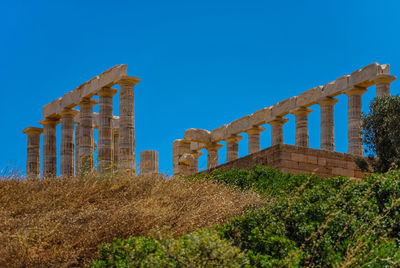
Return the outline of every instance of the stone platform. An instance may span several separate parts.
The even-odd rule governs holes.
[[[350,154],[329,151],[284,144],[278,144],[257,152],[245,156],[218,166],[209,170],[210,171],[218,169],[229,169],[236,168],[249,169],[256,165],[263,165],[277,168],[283,172],[288,172],[293,174],[306,173],[312,173],[321,177],[346,176],[359,178],[363,177],[365,173],[358,168],[354,161],[358,157]]]

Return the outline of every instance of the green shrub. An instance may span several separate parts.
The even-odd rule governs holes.
[[[231,245],[230,241],[221,239],[218,233],[214,230],[201,229],[193,233],[182,236],[178,239],[174,239],[168,235],[166,236],[161,233],[148,237],[138,237],[121,240],[116,238],[112,244],[105,244],[100,247],[99,259],[93,262],[90,267],[239,267],[245,265],[247,261],[239,249]]]

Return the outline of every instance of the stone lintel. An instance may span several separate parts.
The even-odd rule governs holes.
[[[235,134],[238,134],[244,132],[249,128],[251,128],[251,117],[248,115],[245,116],[240,118],[231,122],[231,123],[227,125],[227,136],[229,137]]]
[[[297,96],[295,96],[290,98],[289,98],[282,101],[272,106],[272,117],[283,116],[287,115],[288,114],[290,110],[292,110],[296,108],[296,104]]]
[[[297,97],[296,102],[296,106],[299,107],[307,107],[315,104],[317,100],[322,94],[323,87],[322,86],[318,86],[310,89],[302,93],[298,96]]]
[[[211,131],[211,142],[219,142],[223,140],[227,137],[227,125],[225,125],[218,127]]]
[[[29,135],[34,134],[38,134],[39,136],[42,132],[43,134],[43,128],[35,127],[28,127],[24,129],[23,132],[25,134]]]
[[[186,130],[184,135],[184,139],[190,141],[194,142],[209,143],[211,142],[211,132],[207,130],[203,129],[196,129],[193,128]]]
[[[267,107],[254,112],[251,116],[251,125],[253,126],[257,126],[262,125],[272,120],[272,107]]]

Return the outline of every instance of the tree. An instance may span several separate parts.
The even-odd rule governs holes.
[[[376,172],[385,172],[390,169],[393,164],[399,166],[400,164],[400,96],[380,96],[372,100],[369,106],[369,114],[363,114],[362,120],[364,141],[367,147],[366,152],[371,156],[377,157],[374,168]]]

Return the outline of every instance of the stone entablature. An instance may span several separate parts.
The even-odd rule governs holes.
[[[283,125],[290,119],[283,117],[291,113],[296,117],[296,145],[307,148],[309,144],[308,131],[308,115],[313,111],[307,107],[318,104],[321,108],[321,149],[335,151],[334,122],[334,106],[337,101],[334,97],[343,94],[348,95],[348,120],[349,124],[348,131],[348,153],[357,156],[363,156],[363,149],[361,123],[361,104],[362,96],[370,86],[376,85],[376,96],[390,95],[390,84],[397,78],[390,74],[390,68],[388,64],[381,65],[377,63],[373,63],[348,75],[342,76],[335,80],[324,85],[312,88],[296,96],[284,100],[272,106],[261,109],[250,115],[244,116],[228,124],[219,127],[211,131],[200,129],[190,129],[185,132],[184,138],[180,143],[188,143],[191,150],[175,156],[173,161],[174,169],[174,175],[187,175],[198,169],[196,162],[184,161],[178,161],[184,154],[186,159],[192,159],[187,154],[196,155],[202,149],[206,149],[208,153],[208,169],[218,166],[218,151],[223,145],[218,142],[226,141],[227,148],[227,161],[232,161],[237,158],[238,142],[241,138],[240,134],[247,133],[249,138],[249,153],[254,153],[260,150],[260,134],[265,129],[260,125],[271,124],[271,145],[284,144],[283,135]],[[178,146],[175,142],[173,147]],[[186,165],[192,168],[184,167]]]
[[[39,123],[43,125],[43,129],[29,127],[23,131],[28,135],[28,150],[27,177],[40,177],[40,129],[44,133],[43,156],[43,177],[57,176],[57,156],[56,127],[60,122],[62,126],[61,137],[61,154],[60,172],[61,176],[68,176],[79,175],[82,167],[87,171],[93,170],[94,164],[93,152],[98,148],[98,173],[120,169],[135,173],[135,142],[134,119],[134,87],[141,79],[127,75],[127,65],[117,65],[104,72],[44,106],[42,110],[43,118]],[[119,90],[120,116],[113,116],[113,97]],[[159,157],[145,159],[147,166],[158,167],[158,163],[152,163]],[[94,139],[94,128],[99,130],[98,143]],[[99,105],[99,113],[93,113],[94,105]],[[95,95],[99,96],[99,101],[91,98]],[[119,84],[120,90],[111,87]],[[79,106],[79,110],[73,109]]]

